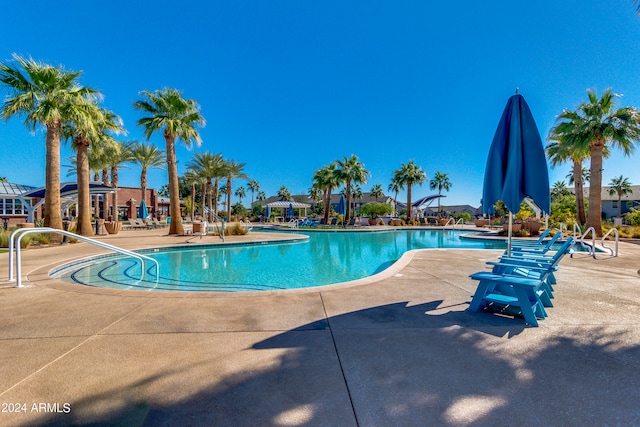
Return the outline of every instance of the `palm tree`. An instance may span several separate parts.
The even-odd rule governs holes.
[[[0,82],[9,92],[2,105],[0,115],[7,120],[14,116],[25,116],[25,125],[33,132],[40,124],[46,128],[46,151],[45,184],[47,191],[44,206],[44,225],[53,228],[62,229],[60,194],[60,142],[62,127],[69,119],[78,113],[78,109],[89,101],[96,101],[100,94],[92,89],[80,86],[77,81],[82,72],[65,71],[62,67],[55,67],[13,54],[13,57],[20,67],[5,63],[0,63]]]
[[[331,208],[331,196],[332,190],[338,186],[342,182],[339,173],[336,162],[332,162],[332,163],[316,171],[313,178],[315,185],[323,190],[324,195],[323,199],[324,211],[324,215],[325,222],[328,222]]]
[[[397,216],[398,212],[397,211],[397,200],[398,192],[399,192],[401,188],[401,184],[398,177],[398,173],[397,169],[394,173],[394,174],[388,187],[388,191],[394,192],[394,205],[395,215]]]
[[[375,198],[376,203],[380,197],[384,197],[384,193],[381,185],[380,184],[377,184],[373,185],[370,191],[370,196]]]
[[[255,179],[250,181],[249,182],[247,185],[251,191],[251,198],[252,196],[251,202],[251,206],[253,206],[254,200],[254,192],[255,192],[259,191],[260,187],[260,185]]]
[[[575,112],[565,110],[558,118],[558,124],[554,133],[567,141],[570,145],[589,149],[590,155],[590,170],[589,205],[586,226],[594,228],[598,236],[602,236],[602,201],[601,194],[604,151],[608,145],[621,149],[625,155],[630,155],[635,148],[634,143],[640,139],[640,115],[634,107],[625,107],[615,110],[615,97],[619,95],[613,93],[610,87],[598,98],[596,90],[587,89],[588,102],[581,104]]]
[[[226,162],[225,169],[226,184],[227,206],[227,219],[230,220],[231,216],[231,209],[232,183],[233,179],[248,179],[247,175],[245,174],[243,170],[246,164],[244,163],[240,163],[234,160],[229,160],[231,161]]]
[[[351,184],[366,184],[366,181],[370,174],[369,170],[366,170],[363,163],[359,160],[357,156],[352,154],[350,157],[344,156],[342,160],[337,160],[337,165],[339,169],[339,175],[341,182],[344,182],[346,195],[346,210],[345,221],[349,221],[351,214]]]
[[[123,131],[121,119],[112,112],[101,108],[92,101],[83,106],[82,111],[78,110],[76,114],[63,127],[62,134],[73,140],[73,146],[76,150],[76,170],[78,189],[78,215],[76,233],[85,236],[90,236],[94,234],[91,222],[90,176],[89,147],[94,146],[100,147],[111,138],[108,132],[118,133]]]
[[[573,184],[576,198],[576,210],[578,223],[582,225],[586,224],[586,214],[584,204],[583,186],[585,181],[589,180],[586,176],[590,176],[586,168],[582,168],[582,162],[589,157],[589,148],[575,144],[575,139],[564,134],[562,130],[566,127],[559,125],[554,127],[550,130],[548,138],[551,142],[547,146],[545,150],[552,166],[553,167],[569,160],[573,163],[572,172],[566,176],[569,180],[569,184]],[[608,156],[608,147],[602,154]]]
[[[609,191],[609,195],[613,196],[614,194],[618,194],[618,218],[621,218],[621,198],[626,195],[632,193],[632,189],[631,184],[628,178],[624,178],[621,174],[621,176],[612,179],[609,184],[611,187]]]
[[[356,184],[351,187],[351,193],[350,197],[353,204],[353,210],[355,213],[355,206],[358,200],[361,200],[363,197],[362,187]]]
[[[421,185],[427,178],[426,173],[422,170],[420,166],[416,165],[412,159],[406,164],[402,164],[399,170],[394,171],[394,174],[400,186],[399,188],[403,190],[406,185],[407,191],[407,219],[409,222],[412,218],[411,192],[413,185]]]
[[[206,192],[208,211],[208,220],[212,223],[214,212],[217,216],[217,204],[219,180],[225,175],[225,170],[226,164],[221,153],[213,154],[207,151],[200,153],[195,153],[192,161],[187,163],[187,167],[206,179]],[[213,199],[214,195],[216,202],[216,211],[213,210]],[[215,189],[215,195],[211,194],[213,189]],[[205,195],[203,192],[203,206]]]
[[[179,185],[175,147],[176,139],[181,140],[189,148],[194,144],[201,145],[201,138],[195,126],[205,127],[206,122],[199,110],[199,106],[196,101],[183,99],[182,95],[177,89],[164,89],[152,92],[146,91],[140,92],[146,99],[137,101],[132,105],[137,109],[150,115],[138,120],[138,125],[144,128],[145,137],[149,140],[154,133],[162,131],[165,141],[169,183],[170,205],[169,213],[171,218],[169,234],[184,234],[180,208]]]
[[[146,201],[147,179],[147,173],[149,168],[162,169],[164,164],[166,164],[166,159],[164,154],[164,150],[160,149],[153,144],[149,143],[147,144],[136,141],[131,141],[130,150],[133,162],[138,164],[141,168],[140,182],[141,192],[141,199]]]
[[[287,187],[283,185],[283,186],[280,187],[277,193],[277,196],[281,199],[279,200],[283,200],[287,201],[291,199],[291,194]]]
[[[567,195],[570,194],[565,182],[563,181],[556,181],[553,185],[551,191],[551,197],[554,201]]]
[[[111,176],[111,186],[117,189],[119,184],[119,168],[125,163],[131,162],[133,160],[128,143],[120,141],[116,141],[115,143],[108,146],[107,151],[109,159],[109,164]],[[113,191],[111,199],[111,215],[114,221],[118,221],[119,217],[118,208],[118,191]]]
[[[207,184],[206,177],[201,175],[199,172],[193,169],[190,169],[185,172],[184,178],[184,182],[191,187],[191,198],[190,215],[193,221],[196,208],[195,204],[196,196],[196,185],[202,185],[202,197],[201,199],[202,205],[204,208],[205,196],[207,189]]]
[[[256,199],[259,201],[263,201],[267,199],[266,194],[264,191],[258,191]]]
[[[434,178],[430,182],[430,189],[433,190],[438,189],[438,195],[441,195],[442,190],[450,191],[452,185],[448,177],[448,175],[440,172],[436,172]],[[438,214],[441,210],[440,205],[440,196],[438,199]]]
[[[242,204],[242,198],[246,197],[246,191],[244,187],[243,186],[239,186],[234,193],[239,199],[239,203]]]

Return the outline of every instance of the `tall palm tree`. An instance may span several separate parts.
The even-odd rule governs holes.
[[[388,191],[394,192],[394,208],[396,217],[398,215],[397,206],[397,197],[399,192],[401,188],[401,184],[399,180],[399,174],[397,170],[395,170],[390,183],[388,187]]]
[[[407,219],[409,222],[412,218],[412,201],[411,197],[412,193],[412,187],[415,185],[421,185],[427,178],[427,176],[420,166],[416,165],[412,159],[406,164],[402,163],[401,168],[393,172],[400,185],[400,189],[404,189],[406,185],[407,191]]]
[[[109,159],[109,165],[111,177],[111,186],[117,189],[119,184],[119,170],[124,164],[132,161],[132,157],[129,145],[125,142],[121,141],[116,141],[115,143],[108,146],[107,151]],[[113,191],[111,199],[111,215],[114,221],[118,221],[119,216],[118,209],[118,191]]]
[[[343,159],[336,162],[338,167],[340,180],[345,183],[346,203],[346,210],[345,221],[349,221],[351,216],[351,187],[352,183],[357,184],[366,184],[366,181],[370,174],[369,170],[366,170],[364,164],[359,160],[357,156],[352,154],[350,157],[344,156]]]
[[[44,206],[44,225],[53,228],[62,229],[60,194],[60,142],[62,127],[69,119],[77,113],[78,106],[84,105],[87,100],[97,100],[99,93],[93,89],[80,86],[77,81],[82,72],[67,71],[60,67],[56,67],[14,54],[13,57],[18,66],[0,62],[0,83],[10,92],[1,105],[0,116],[7,120],[14,116],[24,116],[26,127],[33,131],[40,125],[46,127],[46,151],[45,184],[47,191]]]
[[[376,203],[380,197],[384,197],[384,193],[381,185],[380,184],[377,184],[373,185],[370,191],[370,196],[375,198]]]
[[[289,201],[291,198],[291,194],[287,187],[283,185],[283,186],[280,187],[277,193],[277,196],[281,199],[279,200]]]
[[[201,184],[202,188],[202,197],[201,199],[203,208],[205,201],[205,196],[207,189],[207,184],[206,177],[201,175],[197,170],[192,169],[188,169],[185,173],[184,178],[184,182],[191,187],[191,196],[190,215],[193,220],[196,209],[196,186]]]
[[[621,212],[621,198],[628,194],[632,194],[632,187],[630,182],[628,178],[624,178],[621,174],[621,176],[612,179],[609,184],[611,187],[608,194],[612,196],[616,194],[618,195],[618,218],[622,217]]]
[[[208,211],[208,220],[212,223],[214,213],[217,215],[217,200],[218,196],[217,191],[219,183],[219,179],[225,175],[225,170],[226,164],[221,153],[211,153],[207,151],[200,153],[195,153],[191,162],[187,163],[187,167],[194,171],[198,175],[205,177],[206,181],[206,192]],[[215,191],[216,209],[214,212],[213,206],[214,191]],[[203,205],[205,195],[203,193]]]
[[[324,218],[326,222],[328,222],[331,208],[331,194],[333,189],[339,186],[342,181],[339,172],[336,162],[332,162],[332,163],[316,171],[313,178],[316,185],[323,190],[324,195],[323,199],[324,209]]]
[[[566,110],[558,117],[558,124],[554,133],[571,145],[589,149],[590,155],[590,170],[589,205],[586,226],[594,228],[598,236],[602,236],[602,201],[601,197],[603,161],[604,151],[608,145],[622,150],[625,155],[630,155],[635,147],[634,143],[640,139],[640,115],[634,107],[625,107],[615,110],[615,97],[619,96],[609,88],[598,98],[596,90],[587,89],[588,102],[581,104],[575,112]]]
[[[247,185],[251,191],[251,206],[253,206],[254,200],[254,193],[260,190],[260,184],[254,179],[250,181],[249,182]]]
[[[551,197],[554,201],[565,196],[569,194],[569,190],[568,190],[565,182],[563,181],[556,181],[552,186],[551,193]]]
[[[353,205],[353,210],[355,214],[357,200],[358,201],[362,199],[363,198],[363,194],[361,186],[357,184],[356,184],[351,187],[351,193],[350,197]]]
[[[121,119],[112,112],[104,109],[92,102],[88,102],[83,109],[73,116],[69,122],[63,126],[63,134],[73,139],[73,145],[76,150],[76,166],[78,190],[78,215],[76,232],[81,235],[90,236],[94,234],[91,222],[90,178],[89,147],[94,146],[101,147],[105,141],[111,138],[110,133],[118,133],[123,131]]]
[[[438,189],[438,195],[441,195],[443,189],[449,192],[452,185],[446,173],[436,172],[433,179],[430,182],[430,189],[433,190]],[[438,199],[438,214],[441,210],[440,200],[440,196]]]
[[[227,206],[227,218],[230,219],[231,217],[231,197],[233,193],[232,190],[232,183],[233,179],[248,179],[248,177],[243,170],[246,164],[244,163],[240,163],[234,160],[230,160],[226,162],[225,169],[226,184]]]
[[[589,174],[582,166],[582,162],[590,156],[588,147],[582,146],[577,144],[574,138],[563,133],[564,128],[559,125],[552,128],[549,133],[548,139],[550,142],[545,149],[550,162],[553,167],[570,160],[572,163],[572,172],[567,175],[570,184],[574,184],[574,191],[576,198],[576,211],[578,223],[582,225],[586,224],[586,214],[584,204],[583,188],[585,179]],[[607,156],[609,151],[607,147],[602,155]]]
[[[150,168],[162,169],[166,162],[164,151],[160,149],[153,144],[149,143],[145,144],[138,141],[133,141],[130,145],[130,149],[132,161],[141,167],[140,181],[141,193],[141,199],[146,201],[147,179],[147,173]]]
[[[239,186],[234,193],[239,199],[239,203],[242,204],[242,200],[245,196],[246,198],[246,191],[244,187],[243,186]]]
[[[259,201],[263,201],[267,199],[266,194],[264,191],[258,191],[256,199]]]
[[[171,218],[169,234],[184,234],[180,207],[179,190],[179,185],[175,147],[176,140],[181,140],[189,148],[194,144],[201,145],[201,138],[196,126],[204,127],[206,122],[199,110],[199,106],[195,100],[185,100],[177,89],[165,89],[152,92],[144,91],[140,93],[145,99],[137,101],[132,105],[137,109],[149,115],[138,120],[138,125],[144,128],[144,134],[148,141],[154,133],[162,131],[166,146],[166,154],[168,170],[170,202],[169,214]]]

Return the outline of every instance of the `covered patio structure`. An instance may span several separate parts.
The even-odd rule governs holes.
[[[274,208],[278,209],[282,209],[282,217],[286,217],[286,210],[292,207],[294,211],[294,213],[297,208],[299,213],[300,209],[304,209],[303,217],[307,215],[307,209],[312,205],[305,203],[293,201],[288,201],[282,200],[280,201],[272,202],[265,205],[266,206],[273,210]]]
[[[73,204],[77,203],[78,189],[77,183],[73,182],[60,183],[61,212],[63,216],[69,216],[64,214]],[[34,222],[34,211],[45,202],[46,196],[46,187],[42,187],[37,189],[31,190],[21,194],[19,197],[24,200],[31,199],[40,199],[37,203],[27,208],[28,222]],[[102,194],[111,194],[119,189],[99,182],[90,182],[90,188],[89,190],[91,195]]]

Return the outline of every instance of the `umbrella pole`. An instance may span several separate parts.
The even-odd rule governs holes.
[[[508,242],[507,253],[507,257],[511,257],[512,237],[512,218],[513,214],[509,211],[509,215],[508,232]]]

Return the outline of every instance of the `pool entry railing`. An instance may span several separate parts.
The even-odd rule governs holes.
[[[21,240],[26,234],[47,233],[58,234],[78,240],[86,242],[102,248],[138,259],[141,265],[141,280],[143,280],[147,270],[145,267],[145,260],[155,265],[155,276],[157,281],[159,274],[159,263],[153,258],[130,251],[93,239],[66,231],[47,227],[41,227],[37,228],[27,228],[17,229],[12,232],[9,239],[9,273],[8,282],[16,281],[16,287],[23,287],[22,283],[21,264]],[[14,246],[15,248],[15,280],[14,277]]]
[[[588,250],[589,253],[595,260],[596,256],[596,233],[594,227],[589,227],[583,234],[579,224],[574,224],[572,234],[578,244],[579,242],[582,247]],[[617,257],[619,253],[618,247],[619,245],[619,233],[616,227],[610,229],[607,233],[602,236],[600,244],[603,250],[609,251],[612,257]],[[610,234],[613,234],[614,248],[609,247],[605,243],[605,241]],[[591,235],[591,244],[584,243],[588,235]],[[561,225],[561,230],[562,228],[563,222]]]
[[[217,232],[223,243],[225,240],[224,233],[225,235],[225,224],[224,220],[215,213],[210,210],[206,207],[204,209],[204,213],[212,218],[211,226],[210,224],[209,228],[213,231]]]

